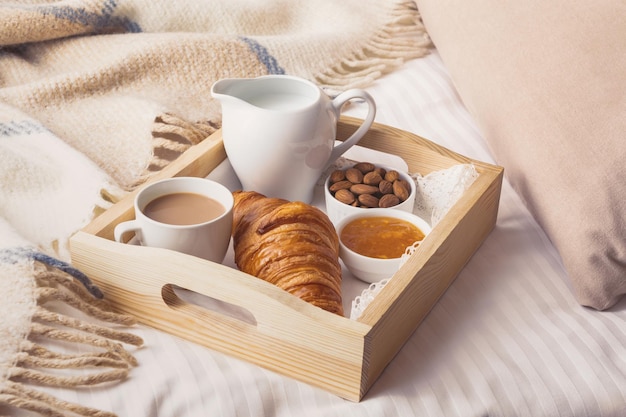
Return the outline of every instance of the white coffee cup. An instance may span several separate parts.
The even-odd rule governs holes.
[[[205,178],[189,177],[176,177],[151,183],[138,192],[134,200],[135,219],[117,224],[114,230],[115,241],[123,242],[126,234],[134,232],[141,245],[169,249],[188,254],[219,263],[223,261],[229,246],[232,228],[234,198],[229,189],[217,182]],[[169,205],[147,215],[155,204],[168,203],[165,199],[169,199]],[[166,214],[167,219],[154,220]]]
[[[225,79],[217,81],[212,87],[211,94],[222,104],[222,135],[227,156],[244,189],[258,192],[267,196],[308,203],[312,200],[315,185],[326,168],[363,137],[374,121],[376,107],[373,99],[365,90],[353,89],[344,92],[332,99],[313,83],[301,78],[285,75],[271,75],[248,79]],[[343,104],[351,100],[359,100],[368,103],[368,112],[366,118],[356,131],[343,142],[335,146],[337,124]]]

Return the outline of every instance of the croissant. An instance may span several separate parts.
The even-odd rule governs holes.
[[[290,202],[284,199],[270,198],[256,192],[246,191],[235,191],[234,195],[233,224],[233,241],[236,266],[242,271],[267,281],[316,306],[339,315],[343,315],[341,291],[341,268],[338,255],[339,251],[338,236],[332,223],[324,212],[313,206],[300,202]]]

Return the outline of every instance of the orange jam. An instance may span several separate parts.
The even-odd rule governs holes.
[[[378,217],[365,217],[353,220],[342,229],[340,237],[345,246],[355,252],[365,256],[376,258],[386,259],[399,258],[405,252],[406,248],[423,239],[425,235],[418,227],[407,221],[396,218],[384,216]]]

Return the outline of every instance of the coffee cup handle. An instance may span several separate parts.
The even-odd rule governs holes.
[[[136,220],[132,220],[128,221],[122,222],[115,226],[114,231],[114,235],[115,241],[122,243],[126,243],[123,239],[125,234],[132,232],[137,232],[141,230]]]
[[[356,99],[364,100],[368,105],[368,112],[363,122],[354,133],[340,144],[334,147],[328,161],[327,166],[331,164],[351,147],[357,143],[365,134],[373,124],[376,112],[376,105],[372,95],[361,89],[350,89],[340,94],[332,100],[332,105],[338,120],[343,104],[351,100]]]

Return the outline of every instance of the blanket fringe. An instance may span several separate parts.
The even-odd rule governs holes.
[[[399,3],[392,12],[387,24],[370,38],[362,48],[326,71],[315,76],[315,81],[329,92],[336,93],[352,88],[361,88],[371,84],[374,80],[398,67],[407,60],[421,57],[427,55],[433,46],[424,26],[414,1],[404,1]]]
[[[13,407],[38,413],[41,415],[51,417],[67,417],[69,412],[79,416],[92,417],[118,417],[114,414],[109,412],[98,410],[73,403],[61,400],[55,397],[36,390],[25,387],[24,385],[8,381],[4,391],[0,396],[0,404],[6,404]]]
[[[34,265],[36,306],[33,313],[28,338],[22,341],[13,365],[8,371],[8,379],[0,394],[0,404],[31,411],[50,417],[64,416],[115,417],[115,414],[64,401],[26,385],[30,383],[44,386],[67,387],[88,386],[122,381],[128,376],[130,369],[138,364],[135,358],[123,345],[142,346],[143,340],[139,337],[108,325],[130,326],[136,322],[132,317],[112,312],[106,302],[95,298],[69,274],[36,261]],[[60,303],[107,324],[98,324],[52,310],[51,304]],[[42,346],[37,340],[59,341],[68,351],[58,352]],[[81,351],[85,345],[91,348],[88,352]],[[84,369],[94,369],[90,373]]]
[[[192,146],[198,144],[212,134],[221,127],[221,120],[207,120],[195,122],[191,122],[170,113],[164,113],[155,118],[152,129],[153,145],[153,157],[143,174],[131,185],[130,190],[144,183],[153,175],[165,167]]]

